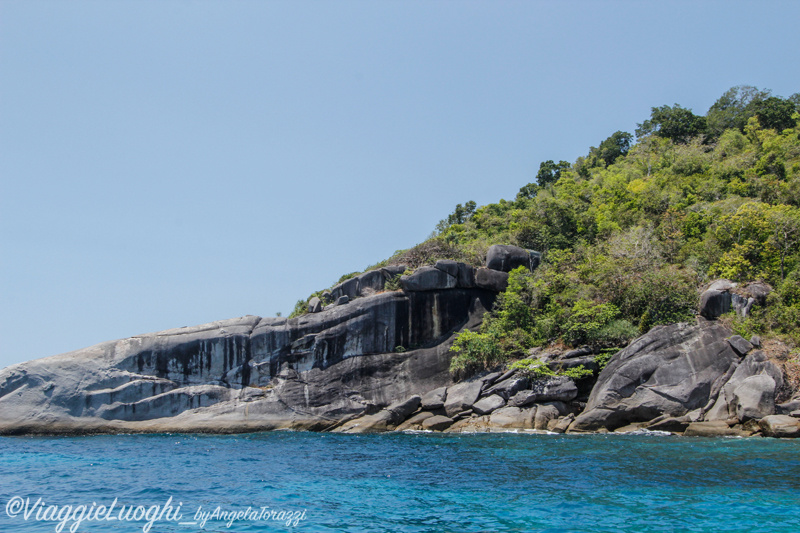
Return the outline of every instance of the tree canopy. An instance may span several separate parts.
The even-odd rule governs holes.
[[[721,276],[742,283],[761,280],[775,288],[767,306],[758,308],[747,319],[729,318],[736,332],[744,336],[756,334],[779,337],[792,346],[800,347],[800,119],[793,96],[785,99],[748,86],[730,88],[703,118],[678,105],[652,108],[651,116],[637,130],[636,143],[626,131],[615,132],[573,163],[551,160],[541,162],[535,183],[525,184],[515,198],[481,206],[469,201],[440,222],[434,236],[371,267],[402,263],[412,268],[448,258],[480,266],[490,245],[511,244],[543,252],[543,262],[534,272],[518,271],[509,278],[509,286],[479,330],[458,338],[455,369],[477,368],[524,356],[531,347],[557,341],[569,345],[588,343],[609,351],[656,325],[694,319],[699,288]]]
[[[697,116],[690,110],[676,104],[672,106],[665,105],[651,108],[651,117],[638,125],[636,132],[637,139],[650,135],[655,135],[679,143],[685,144],[698,135],[705,133],[706,129],[706,118],[702,116]]]

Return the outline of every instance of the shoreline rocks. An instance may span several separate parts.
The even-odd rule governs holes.
[[[749,436],[800,437],[800,395],[776,405],[776,397],[784,388],[783,372],[761,349],[761,339],[744,340],[716,321],[698,316],[697,323],[657,326],[614,355],[598,376],[577,381],[561,375],[534,379],[514,371],[486,373],[455,384],[449,371],[450,347],[458,331],[475,330],[516,267],[536,268],[540,257],[533,251],[496,245],[487,256],[486,267],[477,268],[445,259],[407,274],[405,265],[392,266],[360,274],[309,300],[307,314],[292,319],[249,316],[122,339],[0,370],[0,435],[31,435],[155,432],[233,433],[284,429],[354,433],[413,430],[454,432],[519,431],[563,433],[665,431],[691,436]],[[722,279],[705,290],[700,305],[710,317],[729,303],[736,310],[735,295],[748,294],[746,305],[763,305],[769,288],[750,283],[742,289]],[[598,372],[592,347],[535,352],[554,371],[581,366]],[[384,290],[389,279],[403,290]]]

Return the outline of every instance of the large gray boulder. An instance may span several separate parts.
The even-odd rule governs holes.
[[[453,260],[437,260],[433,267],[442,271],[455,278],[458,278],[459,268],[459,263]]]
[[[736,415],[740,422],[744,422],[753,419],[757,420],[775,413],[775,403],[776,383],[770,376],[763,374],[747,377],[733,392],[733,397],[736,408]]]
[[[678,324],[657,327],[635,340],[626,348],[615,355],[600,374],[584,410],[573,423],[569,431],[587,431],[602,428],[614,429],[631,423],[648,421],[663,415],[679,417],[695,409],[704,407],[712,401],[739,363],[739,356],[725,339],[731,335],[731,331],[715,322],[699,319],[697,324]]]
[[[457,287],[462,288],[475,288],[475,275],[473,267],[467,264],[458,262]]]
[[[771,362],[762,350],[753,350],[748,353],[746,357],[732,366],[726,379],[719,392],[713,400],[713,404],[705,408],[705,420],[727,420],[733,418],[745,419],[750,418],[758,418],[774,413],[774,393],[783,386],[783,371]],[[749,379],[756,376],[765,376],[769,379],[764,379],[748,382]],[[750,384],[746,387],[742,387],[746,382]]]
[[[741,286],[729,280],[719,279],[709,284],[700,296],[699,307],[700,316],[710,319],[714,319],[733,310],[741,317],[747,317],[754,305],[765,306],[768,294],[773,290],[768,284],[761,282],[752,282]]]
[[[394,403],[374,414],[365,416],[349,421],[335,429],[336,432],[349,433],[362,433],[384,431],[398,426],[420,407],[420,397],[416,395]]]
[[[508,285],[508,273],[481,267],[475,270],[475,286],[484,289],[499,293],[505,291]]]
[[[536,406],[524,409],[517,407],[503,407],[492,412],[489,419],[490,426],[495,428],[506,429],[534,429],[534,420],[537,410]]]
[[[800,437],[800,420],[791,416],[783,415],[769,415],[760,420],[759,425],[765,436],[770,437],[793,438]]]
[[[458,280],[456,269],[455,276],[443,270],[432,266],[423,266],[410,275],[402,276],[400,280],[404,291],[427,291],[448,289],[455,288]]]
[[[441,387],[425,393],[421,399],[421,405],[424,410],[435,410],[443,407],[447,396],[447,387]]]
[[[479,415],[486,415],[500,408],[505,406],[506,402],[502,397],[494,393],[493,395],[482,398],[473,405],[473,410]]]
[[[447,415],[451,417],[463,411],[471,410],[473,406],[479,399],[483,383],[480,379],[471,381],[459,383],[447,389],[447,398],[444,407]]]
[[[308,302],[308,313],[316,313],[321,312],[323,307],[322,302],[320,298],[315,296],[311,298]]]
[[[329,301],[336,301],[343,296],[347,296],[349,301],[361,297],[370,295],[384,290],[386,282],[394,277],[403,273],[407,269],[407,265],[392,265],[378,269],[365,272],[336,285],[330,291]]]
[[[494,245],[488,248],[485,264],[487,268],[498,271],[509,272],[517,267],[522,266],[530,270],[534,270],[539,265],[541,258],[541,253],[510,245]]]
[[[441,415],[434,415],[436,416],[429,417],[422,421],[421,425],[424,429],[432,431],[443,431],[453,425],[454,420],[448,417]]]
[[[509,399],[508,405],[520,407],[536,403],[542,403],[555,401],[568,402],[576,398],[578,393],[577,387],[572,379],[564,376],[554,376],[536,379],[532,381],[529,389],[518,392]]]
[[[556,420],[560,417],[568,414],[568,410],[565,404],[561,402],[549,402],[547,403],[536,405],[536,410],[534,418],[534,428],[538,430],[547,430],[550,422]]]
[[[422,411],[412,416],[398,426],[394,429],[399,432],[409,430],[418,430],[422,429],[422,422],[426,419],[435,416],[434,413],[427,411]]]
[[[704,317],[710,319],[717,318],[726,313],[730,312],[732,300],[730,292],[710,289],[705,291],[701,295],[699,305],[699,313]]]
[[[483,395],[498,395],[505,400],[508,400],[520,391],[528,388],[530,384],[530,379],[523,376],[514,376],[504,380],[499,380],[492,386],[485,391]]]
[[[753,349],[754,345],[739,335],[735,335],[727,339],[730,344],[739,355],[744,356],[751,350]]]

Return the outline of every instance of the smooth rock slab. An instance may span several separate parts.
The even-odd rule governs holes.
[[[527,409],[522,409],[518,407],[505,407],[498,409],[491,413],[489,420],[490,426],[505,429],[534,429],[534,420],[537,409],[535,406]]]
[[[446,412],[448,416],[452,416],[464,411],[471,410],[473,406],[479,397],[483,383],[480,379],[475,381],[459,383],[447,389],[447,397],[444,406]]]
[[[725,421],[715,421],[695,422],[690,424],[686,429],[683,435],[687,436],[716,437],[723,436],[750,436],[750,432],[745,432],[729,426]]]
[[[422,422],[422,427],[427,430],[436,431],[443,431],[453,425],[454,421],[450,418],[440,415],[436,415],[425,419]]]
[[[765,436],[771,437],[794,438],[800,437],[800,420],[791,416],[783,415],[771,415],[765,417],[759,421],[759,425]]]
[[[748,341],[739,335],[735,335],[727,339],[728,341],[737,353],[742,356],[746,355],[746,354],[755,347]]]
[[[776,383],[770,376],[763,374],[759,374],[745,379],[734,391],[734,400],[736,407],[736,413],[739,421],[744,422],[751,419],[760,419],[766,416],[774,414],[775,410],[775,405],[774,401],[776,388]]]
[[[475,285],[479,288],[490,290],[498,293],[505,291],[508,285],[508,273],[481,267],[475,270]]]
[[[512,397],[520,391],[525,389],[529,386],[530,380],[525,377],[515,377],[504,381],[500,381],[486,391],[485,394],[488,395],[495,394],[501,396],[505,401]]]
[[[505,406],[506,402],[502,397],[496,394],[494,394],[480,400],[473,405],[473,410],[480,415],[487,415],[500,408]]]
[[[447,397],[447,387],[440,387],[429,392],[422,396],[421,405],[424,410],[432,410],[439,409],[443,407]]]

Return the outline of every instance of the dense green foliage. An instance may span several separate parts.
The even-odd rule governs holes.
[[[543,361],[539,359],[522,359],[511,364],[510,368],[518,371],[521,375],[533,378],[538,378],[552,376],[565,376],[577,380],[591,376],[593,372],[582,365],[564,370],[554,370]]]
[[[468,255],[477,255],[492,243],[508,243],[545,252],[543,265],[533,273],[512,272],[509,287],[478,331],[457,338],[452,370],[465,373],[524,356],[530,347],[558,340],[568,345],[592,344],[599,349],[612,350],[654,326],[693,318],[700,287],[713,278],[724,277],[739,282],[762,280],[776,288],[767,307],[758,309],[746,320],[732,320],[741,332],[778,335],[791,344],[800,344],[800,133],[795,96],[784,100],[750,87],[733,88],[713,105],[705,118],[677,105],[657,107],[637,131],[637,144],[630,145],[631,135],[618,131],[568,168],[558,167],[559,178],[524,186],[513,202],[503,201],[478,208],[467,222],[450,226],[434,238]],[[546,161],[539,170],[555,170],[553,161]]]
[[[789,344],[800,345],[800,133],[798,109],[800,94],[784,99],[752,87],[734,87],[719,98],[703,117],[678,105],[654,107],[650,117],[639,125],[635,144],[631,134],[619,130],[572,164],[550,160],[543,162],[533,182],[523,186],[515,199],[477,207],[470,201],[442,221],[429,239],[376,265],[405,264],[412,268],[446,258],[481,265],[487,248],[493,244],[511,244],[543,252],[543,264],[533,273],[522,270],[511,273],[509,286],[477,332],[463,332],[454,343],[453,370],[463,374],[527,356],[529,348],[554,341],[570,345],[591,344],[606,354],[656,325],[692,319],[695,313],[699,288],[714,278],[725,277],[738,282],[761,280],[775,288],[767,306],[756,310],[748,320],[733,320],[742,332],[781,336]]]

